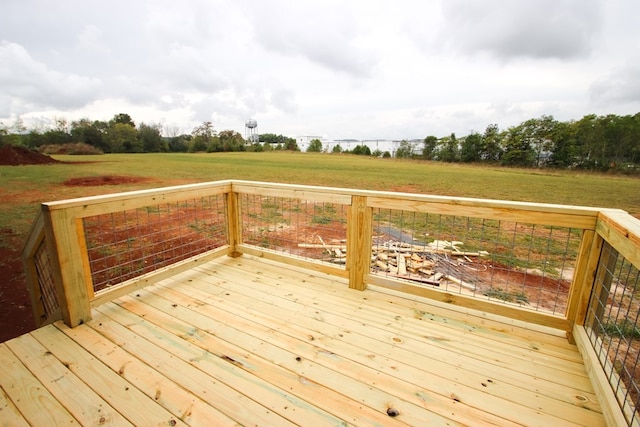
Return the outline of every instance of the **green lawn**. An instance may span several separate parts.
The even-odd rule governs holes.
[[[17,235],[24,236],[40,202],[153,187],[226,179],[241,179],[367,189],[398,191],[457,196],[621,208],[640,218],[640,179],[618,176],[559,171],[517,169],[363,157],[359,156],[280,152],[264,153],[172,154],[120,154],[96,156],[55,156],[68,163],[42,166],[0,166],[0,227],[10,228]],[[66,187],[61,184],[68,178],[101,175],[124,175],[151,178],[149,182],[138,184],[85,187]]]

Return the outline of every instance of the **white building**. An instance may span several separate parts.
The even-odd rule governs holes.
[[[306,135],[304,136],[297,136],[296,138],[296,142],[300,151],[305,152],[307,151],[309,145],[312,140],[317,139],[321,141],[324,150],[326,142],[325,140],[322,136],[318,136]]]
[[[363,140],[353,139],[339,139],[329,140],[321,136],[300,136],[296,137],[297,144],[301,152],[306,152],[311,141],[317,139],[322,142],[322,152],[332,153],[335,147],[339,145],[342,151],[352,151],[356,146],[363,145],[367,146],[373,154],[376,150],[381,153],[389,152],[392,157],[395,157],[395,154],[402,141],[400,140],[374,139]],[[411,144],[413,153],[419,155],[422,151],[422,139],[413,139],[408,141]]]

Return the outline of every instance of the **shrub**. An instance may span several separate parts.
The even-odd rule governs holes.
[[[77,143],[71,143],[48,145],[44,145],[39,148],[40,152],[47,155],[57,154],[80,155],[95,155],[104,154],[101,150],[91,145],[81,142]]]

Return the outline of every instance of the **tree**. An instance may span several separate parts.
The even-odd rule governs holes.
[[[353,149],[352,154],[361,155],[365,155],[369,156],[371,155],[371,151],[369,147],[367,145],[361,144],[362,145],[358,145]]]
[[[188,152],[189,146],[192,136],[187,134],[173,136],[168,139],[168,148],[170,152]]]
[[[111,153],[136,153],[143,152],[143,147],[138,135],[138,131],[132,126],[128,124],[114,122],[109,128],[105,136],[105,142],[109,145]]]
[[[552,139],[551,154],[550,156],[549,165],[559,168],[574,167],[577,161],[577,153],[575,143],[575,122],[560,122],[556,125]]]
[[[530,143],[530,140],[525,133],[525,129],[524,125],[519,125],[508,129],[505,140],[505,150],[502,159],[502,164],[508,166],[515,166],[528,167],[533,165],[535,161],[535,152]]]
[[[422,152],[424,160],[433,160],[435,156],[435,151],[438,144],[438,138],[435,136],[427,136],[423,142],[423,152]]]
[[[231,151],[245,151],[245,141],[241,134],[232,130],[224,130],[218,134],[219,142],[220,140],[221,150],[226,152]]]
[[[7,135],[8,135],[8,131],[4,123],[0,122],[0,149],[5,144],[5,140]]]
[[[629,138],[633,141],[630,145],[629,150],[630,161],[636,165],[640,165],[640,113],[636,113],[635,115],[630,118],[631,122],[631,126]]]
[[[160,132],[161,126],[159,125],[148,125],[142,122],[139,126],[138,132],[143,148],[143,152],[156,152],[167,151],[163,149],[163,142],[162,137]]]
[[[285,137],[284,142],[284,148],[285,150],[294,151],[300,151],[299,147],[298,147],[296,139],[294,138]]]
[[[259,140],[265,143],[275,144],[283,142],[282,135],[278,135],[271,133],[266,133],[264,134],[260,134],[259,136]]]
[[[220,139],[218,135],[215,135],[210,138],[209,144],[206,147],[206,152],[222,152],[223,148]]]
[[[574,141],[576,166],[580,168],[591,169],[597,168],[601,169],[608,164],[607,160],[604,154],[606,147],[603,125],[598,116],[592,114],[585,116],[574,124],[575,143]]]
[[[318,139],[316,138],[311,140],[309,146],[308,146],[306,151],[309,152],[322,152],[322,142]]]
[[[210,147],[213,151],[221,151],[219,150],[213,149],[212,143],[215,142],[212,137],[216,136],[216,132],[211,121],[206,121],[192,130],[192,140],[189,146],[189,152],[209,151]]]
[[[104,138],[109,126],[105,121],[95,121],[91,122],[88,118],[84,118],[77,121],[73,121],[71,124],[70,134],[72,142],[89,144],[103,152],[110,152],[111,148]]]
[[[482,137],[482,143],[480,153],[480,157],[482,160],[491,162],[500,160],[503,152],[501,146],[501,141],[502,137],[497,124],[489,124],[487,127]]]
[[[342,148],[340,144],[335,144],[337,145],[334,145],[331,151],[333,153],[340,153],[342,152]]]
[[[46,145],[59,145],[67,143],[72,140],[71,135],[64,131],[57,129],[50,129],[42,134],[41,144],[31,146]]]
[[[412,158],[413,156],[413,148],[410,142],[406,140],[402,140],[399,145],[395,153],[395,157],[398,158]]]
[[[464,138],[461,144],[460,157],[461,162],[476,162],[481,160],[482,152],[482,136],[477,132],[473,132]]]
[[[17,116],[12,125],[11,128],[12,133],[15,134],[22,135],[27,133],[27,129],[21,117]]]
[[[21,117],[17,116],[13,124],[9,128],[6,135],[2,138],[5,144],[16,145],[20,146],[26,144],[26,137],[27,129]]]
[[[113,119],[110,122],[110,124],[119,124],[117,123],[128,125],[135,128],[135,124],[130,115],[124,113],[121,113],[114,115]]]
[[[251,152],[263,152],[264,150],[264,145],[258,142],[255,142],[248,146],[247,145],[246,151]],[[267,145],[269,144],[264,144]]]
[[[283,149],[293,151],[300,151],[295,138],[286,137],[280,134],[278,135],[271,133],[264,134],[260,134],[259,138],[262,142],[276,145],[273,148],[276,150],[281,150]]]
[[[188,146],[188,150],[187,150],[189,153],[206,152],[209,150],[209,145],[206,144],[202,138],[193,137],[190,141]],[[211,145],[211,140],[210,143]]]
[[[454,132],[450,137],[443,138],[440,142],[441,148],[438,155],[439,160],[447,162],[455,162],[459,161],[459,151],[458,142]]]
[[[527,142],[530,148],[534,153],[535,160],[532,162],[536,166],[540,166],[543,161],[543,154],[548,153],[551,149],[553,144],[552,139],[557,122],[555,120],[552,116],[544,115],[537,119],[529,119],[520,125],[522,133],[521,138]]]

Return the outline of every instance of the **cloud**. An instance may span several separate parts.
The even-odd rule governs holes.
[[[369,77],[377,61],[374,53],[360,43],[361,29],[354,11],[344,2],[316,1],[308,2],[294,2],[282,1],[257,3],[252,9],[253,27],[256,42],[269,51],[286,56],[302,57],[327,69],[359,77]]]
[[[217,129],[242,129],[247,118],[256,118],[262,130],[290,135],[309,134],[370,138],[409,138],[482,130],[491,122],[506,127],[543,113],[567,120],[586,114],[628,113],[640,107],[638,57],[631,59],[639,35],[635,18],[640,9],[638,0],[607,2],[600,0],[407,0],[398,4],[382,0],[306,0],[298,3],[287,0],[150,0],[97,2],[66,0],[55,4],[47,0],[4,0],[0,21],[0,120],[41,116],[106,119],[121,111],[130,114],[136,122],[163,122],[189,131],[204,120],[212,120]]]
[[[3,40],[0,44],[0,63],[8,65],[0,69],[0,91],[7,96],[20,99],[22,103],[36,109],[54,106],[64,108],[75,108],[85,105],[93,100],[103,83],[97,78],[83,76],[72,73],[66,73],[48,68],[46,64],[37,61],[20,45]]]
[[[566,59],[586,57],[591,53],[594,44],[593,39],[599,32],[602,25],[601,3],[596,0],[539,0],[535,1],[513,0],[489,0],[480,2],[473,0],[448,0],[443,2],[443,14],[445,21],[439,38],[454,49],[464,53],[471,54],[483,52],[504,60],[521,57]]]
[[[5,94],[0,94],[0,118],[5,117],[10,117],[11,115],[11,97]],[[2,124],[0,121],[0,129]]]
[[[590,90],[591,99],[596,102],[607,104],[622,103],[640,103],[640,66],[636,62],[616,69],[609,74],[597,80],[591,85]]]

